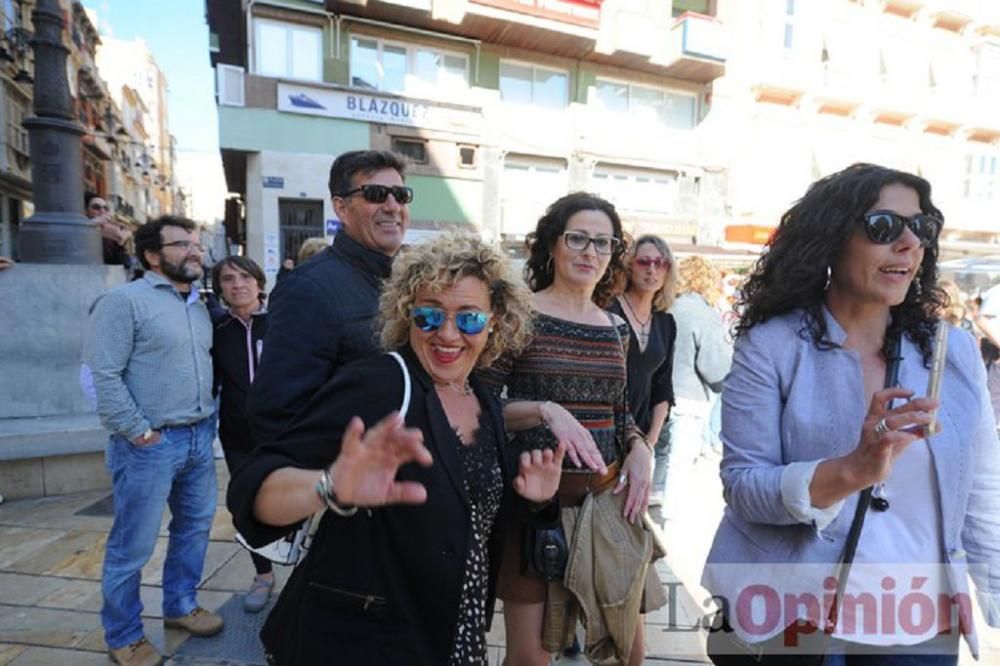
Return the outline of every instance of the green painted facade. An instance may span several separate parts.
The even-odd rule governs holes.
[[[370,148],[369,124],[365,122],[284,113],[266,109],[219,106],[220,147],[227,149],[254,152],[270,152],[336,155],[351,150]],[[417,193],[411,208],[411,219],[421,222],[481,224],[482,206],[482,183],[478,181],[418,175],[409,175],[407,181]]]
[[[369,125],[365,122],[286,113],[271,109],[218,106],[220,148],[254,152],[269,151],[323,154],[335,155],[346,151],[368,148],[370,140]]]
[[[482,182],[476,181],[464,180],[431,176],[409,175],[406,180],[408,185],[414,189],[415,195],[410,207],[410,215],[413,220],[433,222],[466,223],[481,225],[482,199]]]

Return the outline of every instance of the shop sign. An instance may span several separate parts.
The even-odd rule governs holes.
[[[468,133],[477,132],[481,123],[481,113],[479,109],[453,106],[432,101],[347,90],[321,88],[294,84],[278,83],[278,111],[348,119],[389,124]]]

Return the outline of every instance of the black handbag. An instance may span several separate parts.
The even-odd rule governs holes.
[[[840,603],[844,593],[864,522],[871,500],[873,488],[869,487],[861,491],[855,513],[839,562],[836,590],[825,625],[814,632],[795,631],[798,636],[807,636],[811,638],[805,645],[802,656],[797,659],[787,653],[774,654],[784,641],[784,631],[768,641],[752,644],[743,641],[732,629],[722,610],[718,611],[706,626],[710,626],[706,648],[707,655],[715,666],[744,666],[748,664],[769,664],[773,658],[783,665],[794,663],[811,666],[823,666],[833,632],[838,622]],[[890,337],[889,354],[886,370],[884,386],[888,388],[897,386],[901,351],[901,331],[886,331]]]
[[[522,575],[543,579],[549,582],[562,580],[564,576],[569,554],[568,544],[561,524],[551,527],[537,527],[530,525],[524,525],[522,531],[522,548],[521,569]]]

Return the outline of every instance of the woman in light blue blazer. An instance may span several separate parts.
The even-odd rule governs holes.
[[[789,209],[742,291],[733,364],[722,394],[722,434],[725,450],[720,470],[727,505],[706,565],[702,582],[721,605],[727,621],[725,640],[712,643],[732,647],[728,656],[713,655],[716,664],[817,663],[808,653],[827,652],[826,666],[957,664],[958,638],[964,635],[974,655],[978,651],[968,579],[975,581],[979,605],[989,625],[1000,626],[1000,451],[982,363],[971,335],[950,326],[939,400],[925,398],[938,314],[946,298],[937,286],[938,236],[944,219],[930,199],[930,184],[918,176],[869,164],[856,164],[818,181]],[[875,487],[830,642],[823,640],[840,561],[862,489]],[[893,336],[901,337],[898,381],[893,388],[883,388]]]

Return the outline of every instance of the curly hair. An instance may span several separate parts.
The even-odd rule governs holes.
[[[598,196],[584,192],[573,192],[562,197],[551,204],[539,220],[534,231],[527,236],[525,245],[529,255],[524,267],[524,279],[532,292],[541,291],[552,284],[555,276],[552,261],[552,250],[565,230],[569,219],[578,212],[589,210],[603,212],[612,222],[613,236],[619,240],[614,249],[607,269],[594,290],[592,301],[604,309],[610,304],[615,294],[621,292],[626,275],[625,257],[627,252],[627,242],[620,218],[613,204]]]
[[[783,214],[779,225],[741,290],[737,311],[742,313],[735,329],[737,338],[744,335],[754,326],[774,317],[798,308],[804,309],[806,314],[803,335],[809,334],[818,350],[837,347],[829,338],[822,310],[825,300],[829,267],[836,265],[851,235],[856,232],[863,217],[878,201],[882,188],[897,183],[917,192],[922,213],[935,215],[943,220],[943,216],[931,201],[931,186],[926,180],[916,175],[872,164],[857,163],[813,183],[802,198]],[[925,365],[929,364],[932,352],[931,347],[938,312],[947,298],[937,285],[937,242],[925,249],[921,265],[902,303],[890,308],[892,320],[881,351],[883,358],[889,359],[892,334],[904,333],[920,347]]]
[[[145,251],[158,252],[163,248],[162,228],[166,226],[174,226],[189,232],[194,232],[198,230],[197,223],[187,218],[170,215],[164,215],[148,221],[136,230],[133,236],[135,247],[135,253],[144,269],[149,270],[151,267],[145,255]]]
[[[398,349],[409,342],[411,313],[419,291],[426,288],[437,294],[449,288],[465,277],[474,277],[483,281],[488,287],[492,312],[491,329],[486,345],[477,362],[477,367],[487,367],[501,354],[509,351],[516,354],[527,345],[531,336],[531,321],[533,314],[530,295],[524,287],[512,278],[508,258],[499,249],[487,244],[476,236],[461,234],[448,234],[432,241],[407,247],[394,260],[391,274],[380,297],[378,324],[381,328],[381,339],[384,349]]]
[[[722,274],[718,268],[709,260],[703,257],[695,255],[687,257],[681,261],[678,267],[679,279],[678,294],[694,293],[700,295],[709,305],[714,305],[721,295]]]
[[[653,296],[652,311],[668,311],[676,296],[677,270],[675,259],[669,246],[661,237],[649,234],[641,236],[636,240],[630,249],[625,282],[625,292],[632,287],[631,270],[632,264],[640,247],[646,244],[653,245],[665,261],[665,267],[666,273],[663,284]]]

